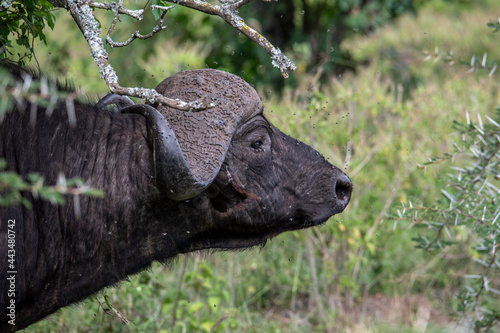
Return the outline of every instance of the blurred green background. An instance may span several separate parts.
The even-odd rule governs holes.
[[[500,71],[491,71],[500,60],[500,36],[485,25],[500,18],[500,2],[496,0],[372,1],[283,0],[278,2],[254,2],[239,11],[242,17],[288,55],[299,68],[284,80],[265,52],[219,19],[177,6],[166,17],[168,29],[148,41],[136,41],[125,49],[110,49],[110,62],[117,71],[122,86],[154,87],[164,78],[180,70],[208,67],[222,69],[242,76],[256,88],[264,100],[265,114],[278,128],[314,147],[351,177],[354,187],[351,203],[345,211],[320,227],[279,235],[261,249],[227,253],[197,253],[178,257],[171,265],[163,266],[158,264],[114,288],[109,288],[81,304],[67,308],[29,328],[28,332],[211,332],[274,332],[466,332],[472,327],[470,318],[463,319],[457,311],[455,296],[465,283],[463,276],[474,270],[474,254],[469,251],[470,235],[464,230],[453,235],[456,246],[437,251],[416,250],[413,240],[418,232],[412,225],[389,217],[405,204],[431,204],[441,197],[449,162],[421,167],[431,157],[450,152],[456,139],[453,120],[465,122],[466,111],[476,120],[478,114],[492,116],[496,106],[500,105],[499,88]],[[59,9],[54,30],[46,29],[47,46],[36,40],[36,59],[46,73],[72,81],[92,98],[98,99],[108,92],[80,32],[68,14]],[[139,23],[124,17],[113,37],[118,41],[126,39],[134,30],[148,33],[155,24],[152,14]],[[111,19],[109,14],[95,11],[104,28]],[[145,2],[136,1],[127,6],[141,8]],[[500,278],[497,274],[492,281],[498,287]],[[500,308],[497,296],[492,305]],[[106,313],[102,307],[115,309]]]

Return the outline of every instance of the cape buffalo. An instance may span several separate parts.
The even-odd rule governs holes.
[[[94,187],[105,191],[105,198],[66,196],[66,205],[56,205],[38,198],[30,192],[22,192],[22,198],[31,204],[31,208],[19,204],[1,207],[0,216],[0,282],[0,332],[12,331],[24,328],[63,307],[81,300],[98,291],[150,266],[153,261],[165,261],[181,253],[211,248],[224,249],[246,248],[261,244],[280,233],[322,224],[332,215],[342,212],[350,200],[352,185],[348,177],[309,146],[284,134],[270,123],[263,114],[262,102],[254,89],[238,76],[211,69],[181,72],[166,79],[155,89],[164,96],[189,101],[201,99],[212,103],[216,106],[200,112],[179,111],[159,105],[135,105],[131,100],[113,95],[107,96],[97,104],[74,102],[75,124],[68,121],[67,102],[59,102],[49,117],[41,105],[32,106],[29,100],[16,101],[0,124],[0,158],[6,161],[8,170],[25,177],[34,172],[43,176],[46,184],[55,184],[59,176],[83,178]],[[19,80],[27,75],[18,72],[13,74]]]

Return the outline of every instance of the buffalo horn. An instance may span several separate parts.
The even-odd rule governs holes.
[[[140,114],[146,117],[148,122],[148,135],[153,141],[155,173],[157,186],[169,198],[175,200],[183,200],[191,198],[202,192],[206,188],[210,185],[210,182],[204,182],[197,178],[191,171],[187,163],[174,131],[167,120],[162,116],[158,110],[151,106],[139,104],[127,107],[121,110],[122,113],[135,113]]]
[[[108,93],[95,105],[97,109],[102,110],[111,106],[111,105],[115,105],[115,106],[118,112],[125,108],[131,106],[135,105],[133,101],[127,96],[123,96],[112,93]]]

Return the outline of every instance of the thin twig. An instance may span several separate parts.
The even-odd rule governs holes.
[[[382,222],[384,217],[391,206],[396,195],[404,178],[407,178],[405,177],[400,178],[402,179],[397,179],[392,186],[392,190],[385,203],[382,209],[372,225],[367,231],[365,235],[365,239],[369,239],[371,236]]]
[[[408,211],[428,211],[437,212],[443,214],[451,212],[456,213],[465,218],[472,219],[475,223],[485,225],[489,225],[488,219],[484,220],[482,220],[470,214],[464,213],[462,210],[454,208],[450,208],[442,209],[430,207],[420,206],[417,206],[413,207],[406,207],[405,210]],[[406,220],[404,219],[395,219],[393,220],[399,221]]]
[[[215,331],[220,324],[225,320],[229,318],[230,317],[226,314],[223,315],[215,322],[210,330],[210,332],[215,332]]]
[[[114,42],[111,37],[111,35],[115,28],[116,24],[119,20],[120,13],[120,9],[125,7],[122,6],[123,0],[120,0],[118,5],[114,7],[115,16],[108,30],[106,38],[106,42],[112,47],[123,47],[129,45],[133,41],[138,38],[144,40],[150,38],[162,30],[166,29],[167,27],[163,25],[165,16],[168,11],[175,7],[173,6],[165,7],[152,5],[151,9],[162,9],[162,14],[160,15],[160,19],[158,23],[149,34],[143,35],[136,31],[132,34],[130,38],[124,42]]]
[[[493,157],[495,157],[498,152],[499,152],[500,148],[500,144],[497,144],[496,147],[489,157],[486,159],[485,163],[482,167],[481,171],[479,175],[474,182],[475,183],[482,179],[485,173],[487,168],[491,161]]]
[[[103,311],[108,315],[113,316],[111,317],[116,317],[121,320],[123,324],[129,324],[130,322],[130,320],[125,317],[121,312],[108,302],[105,303],[110,306],[110,309],[105,308],[103,303],[100,301],[98,296],[96,296],[96,299]],[[114,314],[110,311],[111,310],[113,310]],[[106,298],[105,294],[104,297]]]
[[[173,0],[171,1],[182,6],[197,10],[210,15],[215,15],[220,17],[234,28],[266,50],[266,51],[271,57],[273,66],[278,68],[284,78],[288,78],[288,72],[296,69],[295,65],[280,49],[275,47],[262,35],[245,23],[243,19],[238,14],[238,8],[252,1],[250,0],[242,0],[232,4],[214,5],[211,4],[202,0]]]
[[[122,6],[123,5],[116,4],[116,2],[111,2],[110,4],[106,3],[92,2],[91,4],[90,2],[90,7],[108,10],[116,11],[120,14],[127,15],[139,21],[143,19],[144,9],[136,10],[130,10]]]
[[[345,165],[344,163],[346,170],[351,160],[353,146],[352,143],[352,137],[354,122],[354,112],[355,110],[353,101],[350,101],[348,105],[349,118],[348,129],[348,140],[346,146]],[[354,93],[355,89],[353,86],[352,93]]]
[[[444,225],[440,225],[438,229],[436,235],[436,237],[430,242],[425,246],[424,250],[429,250],[435,244],[439,242],[442,230],[444,229]]]

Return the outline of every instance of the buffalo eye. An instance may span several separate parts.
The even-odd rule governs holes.
[[[260,149],[263,145],[263,144],[262,140],[258,139],[260,140],[257,140],[251,143],[251,147],[254,149]]]

